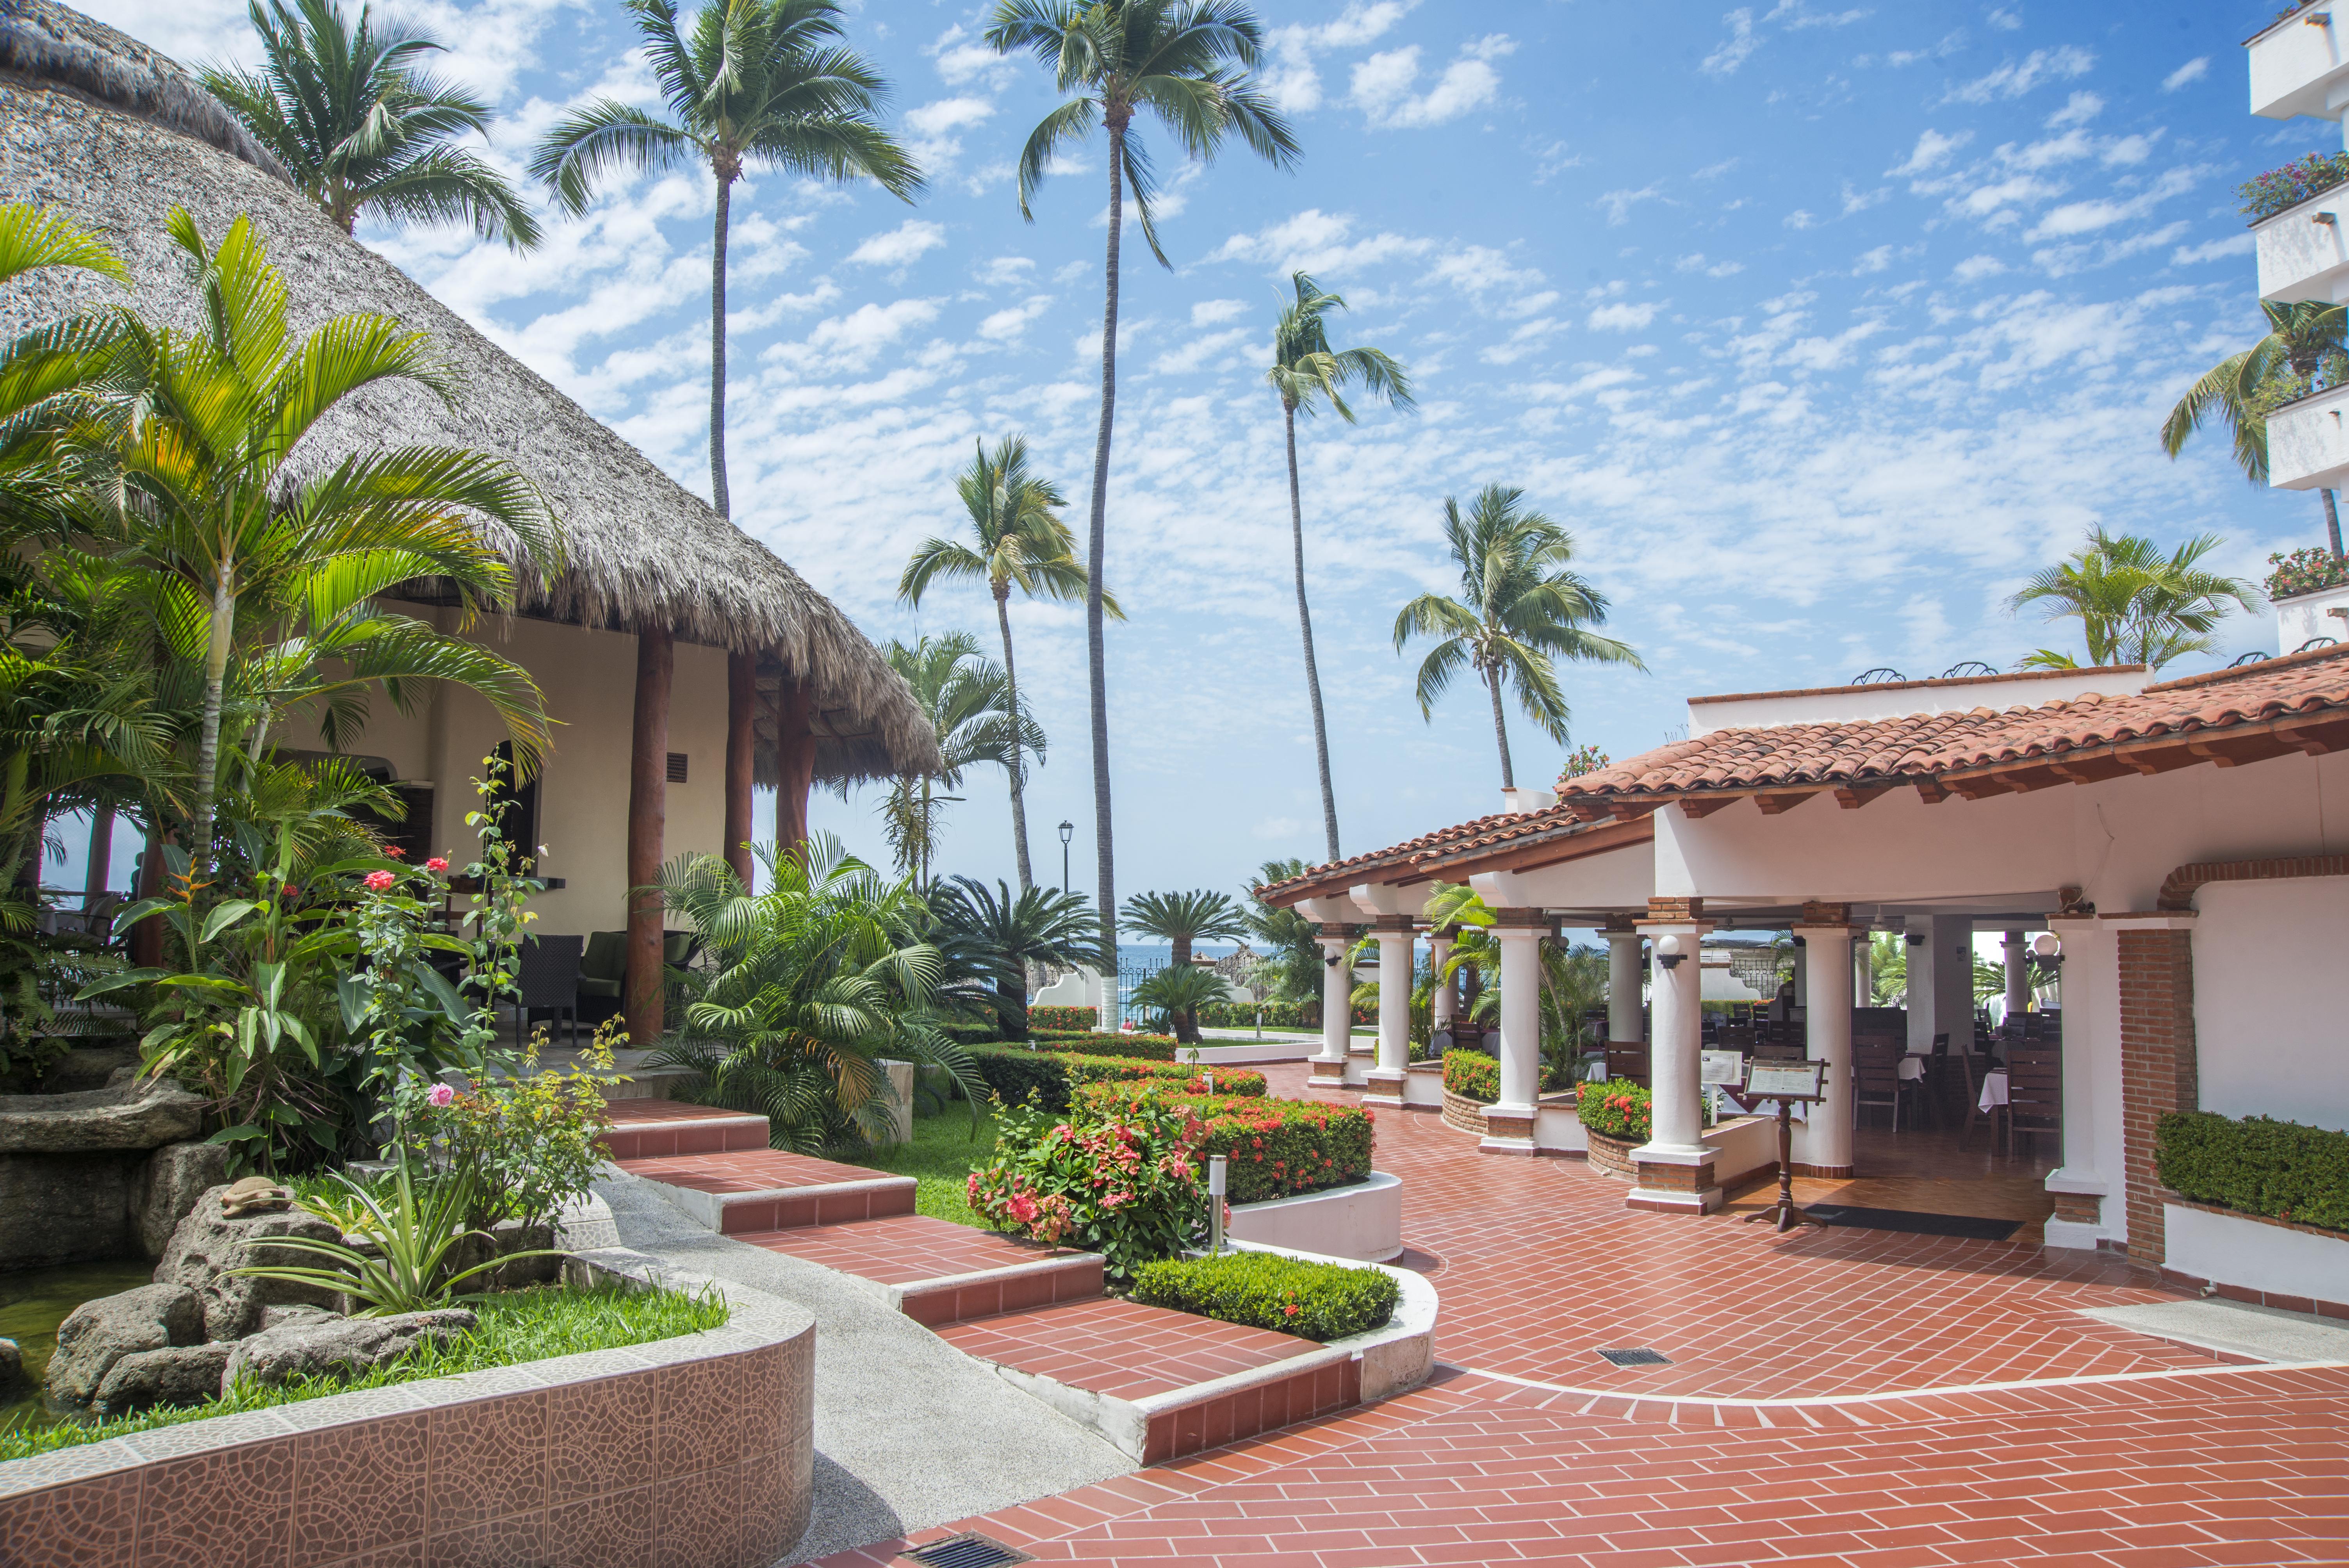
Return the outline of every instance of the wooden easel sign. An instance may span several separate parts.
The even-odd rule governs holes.
[[[1780,1188],[1776,1203],[1771,1208],[1745,1217],[1747,1222],[1775,1217],[1776,1230],[1783,1233],[1805,1224],[1822,1225],[1795,1204],[1792,1192],[1791,1131],[1791,1107],[1795,1103],[1815,1103],[1824,1099],[1824,1078],[1827,1063],[1812,1060],[1800,1062],[1754,1062],[1749,1068],[1744,1087],[1747,1099],[1775,1099],[1778,1103],[1778,1163]]]

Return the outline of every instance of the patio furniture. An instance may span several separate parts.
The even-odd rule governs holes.
[[[626,974],[626,931],[594,932],[587,937],[576,986],[577,1012],[594,1024],[620,1011]]]
[[[576,1045],[584,940],[579,935],[527,937],[521,945],[516,983],[519,995],[512,1000],[518,1042],[527,1034],[529,1025],[539,1016],[552,1014],[558,1024],[567,1025],[566,1044]]]
[[[1857,1125],[1861,1109],[1872,1106],[1889,1107],[1892,1112],[1892,1130],[1899,1132],[1900,1107],[1920,1087],[1902,1076],[1902,1053],[1888,1041],[1854,1042],[1855,1085],[1854,1126]]]
[[[1993,1150],[2006,1146],[2009,1089],[2006,1072],[1994,1069],[1983,1073],[1978,1091],[1974,1083],[1974,1057],[1969,1055],[1961,1058],[1965,1066],[1969,1098],[1966,1121],[1957,1143],[1962,1150],[1977,1121],[1986,1119],[1992,1123]]]
[[[2062,1123],[2061,1051],[2051,1045],[2025,1043],[2010,1049],[2007,1074],[2009,1153],[2016,1153],[2023,1139],[2033,1139],[2034,1154],[2037,1137],[2053,1134],[2060,1137]]]
[[[1609,1041],[1607,1054],[1607,1069],[1609,1079],[1627,1079],[1644,1087],[1650,1086],[1651,1059],[1649,1047],[1645,1042],[1627,1043]]]

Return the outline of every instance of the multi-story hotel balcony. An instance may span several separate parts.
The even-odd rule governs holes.
[[[2344,224],[2349,222],[2349,181],[2313,195],[2254,224],[2260,294],[2263,300],[2281,302],[2316,301],[2334,303],[2349,298],[2349,234],[2344,234]]]
[[[2349,10],[2340,0],[2317,0],[2277,20],[2245,41],[2249,62],[2251,112],[2279,120],[2299,115],[2338,119],[2349,100],[2349,39],[2341,36],[2349,26],[2349,15],[2335,17],[2336,9]]]
[[[2271,412],[2267,424],[2271,486],[2302,490],[2323,488],[2339,490],[2349,484],[2349,384],[2314,393]]]

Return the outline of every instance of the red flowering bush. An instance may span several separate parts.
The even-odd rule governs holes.
[[[1497,1059],[1480,1051],[1453,1050],[1445,1053],[1444,1059],[1443,1082],[1445,1088],[1454,1094],[1485,1104],[1496,1102],[1499,1097],[1499,1064]]]
[[[2287,553],[2272,552],[2268,558],[2271,569],[2263,583],[2270,599],[2280,599],[2312,593],[2349,583],[2349,563],[2333,555],[2328,548],[2308,547]]]
[[[1098,1008],[1084,1006],[1044,1006],[1029,1008],[1028,1017],[1031,1030],[1052,1030],[1064,1031],[1092,1030],[1096,1026],[1099,1016]]]
[[[1644,1144],[1652,1137],[1651,1091],[1630,1080],[1610,1080],[1601,1083],[1586,1083],[1580,1087],[1578,1098],[1578,1114],[1584,1127],[1610,1138]]]
[[[1361,1107],[1318,1102],[1239,1097],[1174,1095],[1097,1084],[1078,1091],[1081,1103],[1123,1110],[1154,1103],[1196,1115],[1203,1127],[1197,1148],[1202,1158],[1221,1153],[1226,1158],[1227,1201],[1237,1204],[1275,1199],[1364,1180],[1371,1171],[1374,1140],[1372,1113]]]
[[[1198,1148],[1205,1124],[1188,1110],[1143,1096],[1128,1103],[1087,1099],[1062,1117],[1029,1103],[1009,1107],[997,1115],[996,1161],[968,1177],[967,1201],[990,1224],[1014,1233],[1103,1253],[1105,1274],[1114,1282],[1128,1282],[1143,1264],[1178,1254],[1204,1225],[1206,1202]]]

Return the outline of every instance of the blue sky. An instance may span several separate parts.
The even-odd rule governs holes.
[[[2332,125],[2251,119],[2239,45],[2273,5],[1675,4],[1268,0],[1268,80],[1304,145],[1293,174],[1232,154],[1211,169],[1182,168],[1164,136],[1166,272],[1129,244],[1107,577],[1133,614],[1109,643],[1120,889],[1236,884],[1262,859],[1322,851],[1291,579],[1278,407],[1260,377],[1279,288],[1298,266],[1350,300],[1338,338],[1387,348],[1419,381],[1420,412],[1313,422],[1302,436],[1309,569],[1345,851],[1358,853],[1497,808],[1489,713],[1468,686],[1423,722],[1390,632],[1410,595],[1452,587],[1436,526],[1443,498],[1503,481],[1564,524],[1650,672],[1568,670],[1576,735],[1622,759],[1677,729],[1687,694],[1834,684],[1877,665],[1923,676],[1971,658],[2004,667],[2051,636],[2002,601],[2098,521],[2173,541],[2216,529],[2228,570],[2256,578],[2269,552],[2322,541],[2313,497],[2251,490],[2215,438],[2174,464],[2155,445],[2158,418],[2189,378],[2256,335],[2253,261],[2231,188],[2252,172],[2339,141]],[[1073,497],[1086,493],[1096,415],[1104,194],[1099,142],[1041,191],[1031,227],[1015,211],[1010,161],[1053,98],[1038,68],[982,48],[983,5],[868,2],[853,30],[894,83],[893,115],[933,179],[919,203],[758,178],[734,198],[730,457],[737,515],[875,636],[992,626],[984,593],[940,592],[915,617],[892,603],[899,566],[921,538],[958,523],[949,479],[978,438],[1022,431]],[[527,258],[446,232],[361,235],[703,494],[710,188],[706,173],[626,183]],[[488,152],[517,173],[536,134],[585,96],[655,100],[618,7],[605,0],[488,0],[409,7],[456,46],[448,67],[494,98],[505,118]],[[1076,820],[1075,884],[1092,884],[1081,611],[1023,604],[1013,622],[1029,699],[1055,745],[1033,781],[1030,813],[1039,874],[1058,877],[1057,821]],[[248,52],[241,0],[103,0],[95,13],[186,60]],[[941,865],[992,878],[1011,872],[1000,775],[973,775],[949,823]],[[868,792],[815,813],[868,854],[883,852]],[[1520,780],[1547,782],[1561,751],[1512,716]],[[2271,643],[2267,619],[2237,618],[2229,652]]]

